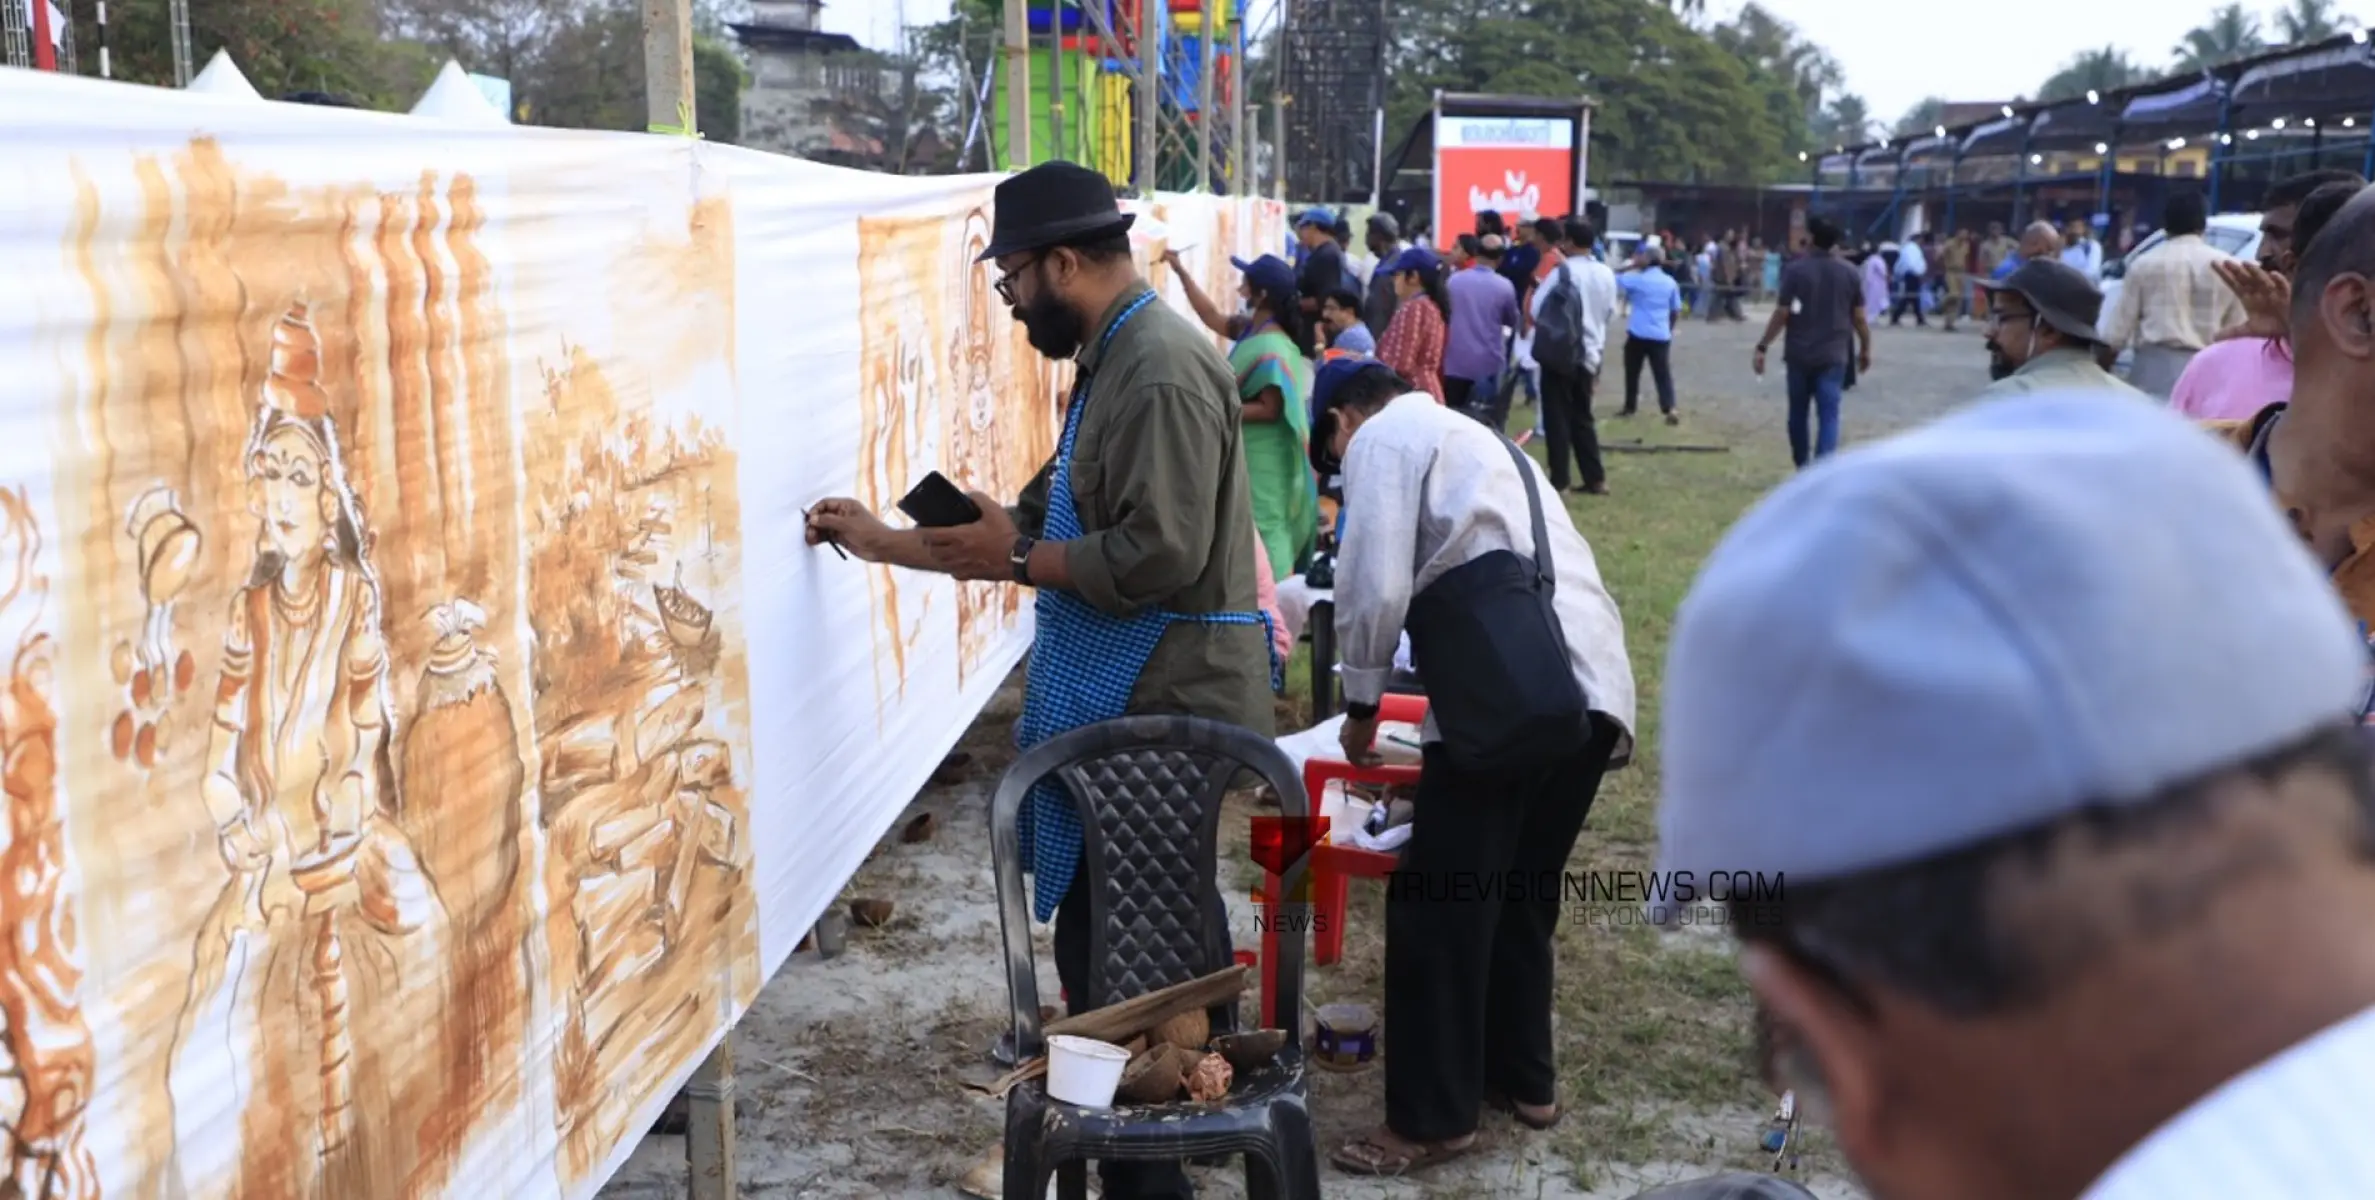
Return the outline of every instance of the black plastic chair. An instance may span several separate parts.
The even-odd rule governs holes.
[[[1044,1052],[1031,926],[1017,835],[1018,814],[1033,786],[1049,775],[1061,780],[1083,820],[1083,860],[1072,886],[1090,888],[1090,994],[1071,998],[1082,1012],[1222,970],[1235,962],[1223,899],[1215,884],[1216,849],[1223,794],[1242,769],[1260,776],[1280,796],[1282,815],[1312,815],[1298,772],[1271,741],[1236,726],[1185,716],[1145,716],[1103,722],[1053,738],[1022,755],[1003,775],[992,805],[993,855],[1010,986],[1014,1045],[1023,1060]],[[1087,1160],[1152,1162],[1243,1154],[1252,1200],[1317,1200],[1320,1194],[1316,1138],[1309,1112],[1300,1026],[1303,941],[1284,936],[1268,979],[1291,1036],[1271,1065],[1237,1075],[1225,1101],[1086,1109],[1049,1099],[1040,1080],[1016,1086],[1007,1096],[1003,1195],[1042,1198],[1052,1173],[1064,1200],[1084,1200]],[[1238,1028],[1235,1004],[1210,1010],[1215,1033]],[[1298,859],[1283,876],[1282,896],[1296,897],[1307,865]],[[1272,917],[1302,929],[1302,904],[1282,904]]]

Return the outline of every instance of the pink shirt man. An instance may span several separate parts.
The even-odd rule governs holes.
[[[2173,387],[2169,403],[2173,411],[2199,420],[2237,420],[2250,418],[2269,405],[2288,401],[2295,375],[2288,348],[2269,338],[2237,338],[2214,343],[2194,355]]]

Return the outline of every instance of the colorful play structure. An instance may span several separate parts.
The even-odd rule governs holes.
[[[1230,144],[1245,41],[1238,0],[1007,0],[1026,5],[1028,148],[1021,156],[1012,149],[1005,121],[988,122],[990,151],[995,169],[1016,169],[1059,158],[1091,164],[1121,187],[1140,182],[1135,148],[1140,140],[1137,83],[1142,66],[1152,65],[1157,103],[1155,187],[1174,190],[1195,188],[1208,126],[1213,156],[1207,167],[1214,185],[1231,170]],[[990,112],[1009,113],[1009,72],[1002,56],[994,68]],[[1162,6],[1154,15],[1154,46],[1142,48],[1142,3]],[[1203,76],[1208,58],[1212,75],[1208,91]]]

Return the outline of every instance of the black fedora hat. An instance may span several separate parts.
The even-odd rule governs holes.
[[[2042,323],[2077,341],[2100,344],[2105,340],[2096,328],[2104,296],[2081,272],[2054,259],[2037,258],[2025,262],[2002,281],[1980,281],[1978,287],[1991,294],[2008,292],[2021,296],[2036,313]]]
[[[1034,166],[999,183],[995,189],[993,237],[976,261],[985,261],[1006,255],[1094,241],[1129,231],[1136,218],[1120,211],[1111,183],[1098,172],[1069,161],[1054,160]]]

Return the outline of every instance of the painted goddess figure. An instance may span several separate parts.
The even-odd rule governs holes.
[[[445,1007],[444,915],[434,886],[397,823],[387,659],[368,539],[319,380],[319,340],[301,303],[275,324],[269,375],[245,451],[246,496],[257,537],[253,570],[231,604],[201,795],[228,878],[201,926],[171,1069],[179,1167],[192,1195],[304,1197],[398,1196],[414,1191],[415,1135],[435,1090],[440,1016]]]

